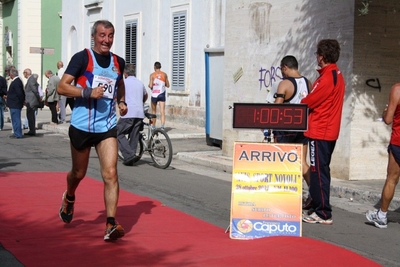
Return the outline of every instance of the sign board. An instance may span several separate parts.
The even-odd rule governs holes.
[[[233,128],[244,128],[269,129],[291,131],[306,131],[308,126],[308,108],[306,104],[283,104],[261,103],[234,103],[233,114]]]
[[[47,54],[54,54],[54,48],[50,48],[34,47],[30,47],[30,53]]]
[[[252,143],[235,142],[234,147],[231,200],[230,231],[230,238],[235,239],[241,239],[245,240],[273,236],[301,236],[302,230],[302,226],[301,222],[302,216],[302,166],[301,162],[303,145],[301,144]]]

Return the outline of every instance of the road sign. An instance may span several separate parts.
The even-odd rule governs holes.
[[[34,53],[41,54],[41,84],[43,87],[43,55],[46,54],[54,54],[54,48],[50,48],[36,47],[30,47],[30,53]]]
[[[34,47],[30,47],[30,53],[47,54],[54,54],[54,48],[50,48]]]

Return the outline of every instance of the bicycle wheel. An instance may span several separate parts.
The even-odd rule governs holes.
[[[142,132],[141,134],[140,132],[139,137],[139,141],[137,145],[136,153],[137,157],[134,159],[133,163],[139,161],[143,153],[144,148]],[[119,149],[118,150],[118,155],[119,159],[124,160],[124,157]],[[129,138],[127,134],[127,138],[129,142]]]
[[[160,129],[157,129],[153,131],[150,141],[149,153],[155,165],[155,167],[163,169],[168,168],[172,160],[173,154],[172,144],[170,139],[168,135],[165,131]]]

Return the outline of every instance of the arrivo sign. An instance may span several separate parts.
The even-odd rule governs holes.
[[[243,128],[266,129],[293,131],[306,131],[308,124],[308,108],[306,104],[283,104],[261,103],[234,103],[233,116],[233,128]]]

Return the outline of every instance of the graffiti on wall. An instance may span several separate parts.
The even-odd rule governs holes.
[[[378,91],[381,92],[381,87],[380,82],[378,78],[374,79],[373,78],[371,79],[366,80],[366,85],[372,88],[380,90]],[[370,83],[375,82],[378,84],[376,85],[374,85]]]
[[[272,66],[268,69],[264,69],[262,66],[259,71],[260,75],[259,77],[260,89],[261,90],[264,88],[268,89],[271,88],[274,83],[279,82],[283,79],[281,72],[281,70],[279,66],[277,67]]]

